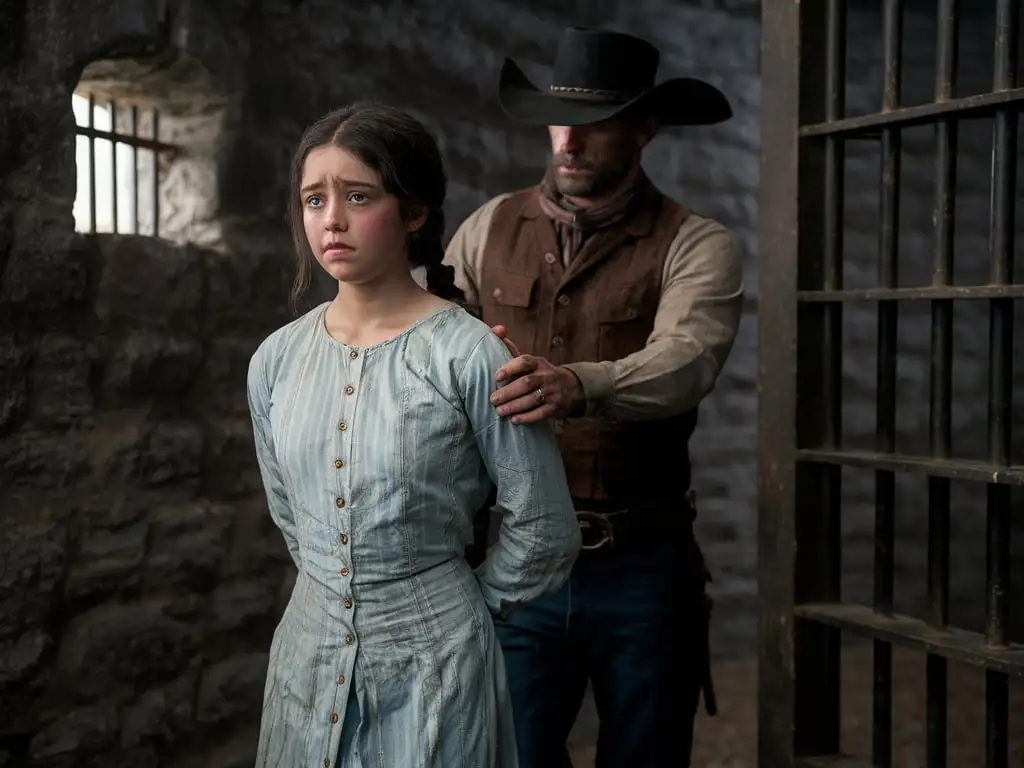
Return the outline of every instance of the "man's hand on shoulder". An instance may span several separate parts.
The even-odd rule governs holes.
[[[507,329],[501,325],[496,325],[491,328],[492,332],[500,339],[501,339],[513,357],[517,357],[520,355],[520,351],[513,341],[507,338]]]
[[[582,385],[574,373],[566,368],[555,365],[543,358],[530,355],[519,355],[497,371],[495,379],[500,388],[490,397],[500,416],[511,416],[513,424],[529,424],[546,418],[561,419],[581,415],[585,409],[585,397]],[[502,336],[503,340],[511,350],[515,346]]]

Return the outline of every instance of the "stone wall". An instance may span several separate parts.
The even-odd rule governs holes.
[[[253,457],[244,383],[249,356],[267,330],[286,319],[280,298],[287,277],[280,262],[255,262],[136,236],[72,238],[61,269],[49,271],[43,290],[18,297],[35,305],[64,288],[63,302],[27,323],[28,308],[19,302],[20,321],[1,336],[4,403],[0,425],[0,483],[5,489],[0,527],[5,547],[0,576],[0,765],[21,765],[27,750],[39,765],[83,765],[100,753],[106,764],[158,765],[166,744],[180,765],[230,765],[233,732],[223,726],[258,722],[268,640],[287,595],[292,566],[268,517]],[[237,754],[251,757],[251,734],[246,733]],[[10,303],[15,282],[7,280],[3,297]]]
[[[412,107],[438,135],[450,169],[449,228],[496,192],[536,181],[546,157],[544,132],[520,129],[504,119],[493,101],[493,80],[506,50],[533,64],[545,62],[564,22],[612,24],[645,36],[663,48],[663,69],[708,77],[729,93],[738,114],[725,125],[660,137],[651,148],[646,165],[663,189],[735,229],[747,254],[748,309],[729,366],[705,407],[694,446],[701,507],[700,534],[717,573],[716,654],[749,653],[755,624],[757,205],[760,89],[758,5],[750,0],[668,3],[661,0],[457,4],[394,0],[385,7],[307,0],[5,3],[0,10],[0,28],[21,31],[0,54],[0,467],[5,554],[0,563],[0,766],[118,765],[250,765],[270,635],[292,574],[258,489],[244,399],[244,364],[260,339],[286,319],[288,254],[282,208],[288,158],[306,123],[340,103],[369,96]],[[74,129],[69,97],[87,63],[117,54],[135,63],[89,67],[92,83],[162,106],[167,133],[186,150],[166,172],[163,230],[177,245],[130,237],[73,235]],[[975,278],[984,260],[989,159],[985,127],[964,130],[958,263]],[[977,453],[985,422],[985,318],[968,315],[957,342],[957,447]],[[848,283],[872,281],[879,162],[870,149],[853,149],[849,177]],[[920,282],[929,259],[931,168],[926,131],[907,138],[904,274]],[[872,426],[874,320],[870,309],[848,312],[847,429],[851,442],[862,445]],[[918,310],[901,325],[906,357],[900,368],[900,431],[918,447],[926,425],[927,322]],[[977,607],[984,562],[984,514],[976,490],[961,493],[954,517],[957,603]],[[852,473],[846,483],[847,572],[851,596],[864,597],[870,576],[871,477]],[[880,100],[878,11],[854,9],[850,67],[853,111],[872,110]],[[903,606],[913,609],[920,592],[925,507],[920,484],[904,486],[899,527]],[[928,88],[933,24],[915,15],[907,21],[908,95]],[[979,18],[963,32],[965,75],[975,87],[990,73],[990,20]]]

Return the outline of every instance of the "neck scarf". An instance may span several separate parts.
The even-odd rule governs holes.
[[[647,203],[654,188],[645,173],[641,169],[633,183],[599,205],[583,209],[575,207],[559,193],[554,182],[554,169],[549,167],[540,186],[538,196],[541,209],[554,223],[561,241],[564,262],[567,266],[575,259],[587,238],[597,231],[617,224],[639,207]]]

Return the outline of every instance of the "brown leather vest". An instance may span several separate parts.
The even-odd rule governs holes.
[[[690,211],[663,196],[657,206],[641,210],[617,225],[590,237],[569,268],[564,268],[556,230],[538,204],[536,187],[515,193],[497,207],[488,235],[479,286],[482,320],[489,325],[503,324],[522,353],[544,356],[557,366],[574,362],[618,360],[643,348],[652,330],[661,292],[663,266],[671,243]],[[688,442],[696,424],[697,410],[664,420],[621,423],[602,417],[573,418],[554,424],[573,497],[613,508],[680,503],[691,483]]]

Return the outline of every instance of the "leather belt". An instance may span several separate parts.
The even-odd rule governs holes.
[[[627,546],[639,539],[670,535],[692,536],[693,502],[692,493],[687,495],[686,504],[689,508],[689,514],[680,504],[646,505],[628,508],[615,507],[607,503],[575,499],[576,514],[583,539],[582,550],[593,551]]]

